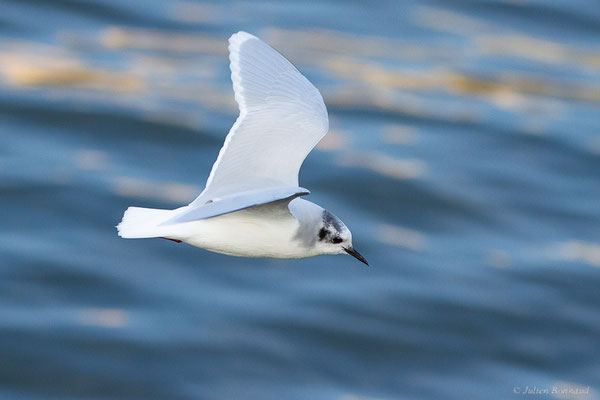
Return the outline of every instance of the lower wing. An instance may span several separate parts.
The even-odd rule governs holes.
[[[189,222],[213,217],[245,209],[259,205],[270,203],[275,201],[286,200],[290,201],[297,197],[310,194],[309,190],[299,187],[275,187],[246,191],[225,196],[210,201],[204,204],[196,204],[192,203],[190,206],[183,208],[182,212],[162,223],[158,226]]]

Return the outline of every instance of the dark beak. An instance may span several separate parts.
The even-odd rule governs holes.
[[[344,249],[346,252],[354,257],[368,266],[369,265],[366,259],[358,252],[353,248],[351,247],[349,248],[344,248]]]

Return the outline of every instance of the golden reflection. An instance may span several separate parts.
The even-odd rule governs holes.
[[[422,178],[426,172],[426,162],[416,159],[396,159],[380,153],[374,152],[364,152],[353,152],[341,154],[338,160],[341,165],[348,167],[357,167],[364,168],[395,179],[411,179]]]
[[[327,62],[331,58],[336,59],[341,57],[374,58],[413,60],[441,59],[450,60],[456,58],[456,52],[444,47],[421,43],[410,43],[406,41],[373,36],[355,35],[344,32],[332,30],[312,30],[308,31],[277,28],[268,28],[259,33],[269,43],[276,48],[285,49],[286,55],[304,65],[311,64],[320,66],[322,62]]]
[[[39,45],[32,43],[15,43],[11,46],[0,48],[0,75],[7,84],[17,87],[56,86],[74,86],[119,92],[126,91],[137,91],[143,89],[144,83],[130,74],[113,72],[91,67],[74,55],[58,47]]]
[[[475,38],[478,49],[482,54],[491,54],[503,56],[514,56],[547,63],[558,64],[571,64],[580,66],[589,69],[596,73],[600,67],[600,52],[587,49],[578,48],[574,46],[515,33],[516,34],[490,35],[484,35]]]
[[[321,88],[328,104],[334,106],[375,108],[387,111],[454,121],[478,121],[482,118],[475,109],[449,105],[452,99],[442,100],[443,106],[436,106],[425,94],[442,90],[448,94],[468,98],[475,97],[503,110],[525,116],[532,115],[555,118],[564,114],[565,98],[600,103],[600,86],[546,78],[521,72],[499,73],[483,76],[452,70],[453,63],[443,62],[436,65],[451,65],[447,68],[409,68],[403,63],[382,63],[377,59],[382,57],[402,60],[424,57],[436,57],[440,49],[385,38],[357,36],[330,30],[304,32],[270,27],[262,32],[270,43],[292,53],[292,59],[320,69],[337,80],[335,85]],[[110,27],[101,31],[95,38],[97,45],[110,49],[123,56],[118,71],[91,65],[81,54],[63,47],[30,43],[5,43],[0,50],[0,75],[8,85],[25,88],[49,86],[95,89],[107,92],[128,92],[133,95],[127,99],[114,97],[113,102],[128,101],[130,105],[168,100],[182,101],[235,114],[237,110],[230,87],[213,83],[222,69],[226,69],[227,44],[224,38],[200,33],[184,33],[155,29]],[[486,34],[473,37],[478,42],[466,58],[498,53],[532,57],[549,62],[582,63],[597,70],[600,63],[600,54],[534,38],[526,38],[472,18],[441,10],[424,8],[419,15],[427,20],[439,18],[461,25],[459,29],[467,31],[485,30]],[[384,133],[384,141],[401,144],[415,139],[401,133]],[[525,121],[522,129],[536,134],[544,132],[545,127]],[[334,134],[332,140],[323,142],[321,149],[342,144],[333,144]],[[179,57],[179,53],[199,55],[195,58]],[[453,56],[458,57],[461,53],[452,48]],[[72,45],[84,39],[67,41]]]
[[[117,49],[130,49],[160,51],[202,53],[209,53],[227,56],[227,42],[221,37],[212,37],[198,33],[191,34],[171,32],[162,30],[131,28],[117,27],[112,27],[103,31],[100,36],[100,43],[108,48]]]
[[[159,182],[129,177],[118,177],[113,182],[113,189],[115,193],[121,196],[160,200],[179,204],[191,202],[201,191],[200,187],[183,183],[175,182]]]
[[[464,55],[469,58],[488,55],[511,56],[546,63],[576,65],[596,73],[600,65],[600,53],[597,49],[587,48],[540,38],[534,37],[527,33],[502,25],[491,23],[487,20],[470,16],[456,12],[433,7],[419,7],[415,13],[414,22],[419,25],[429,29],[466,37],[474,42],[467,53],[466,49]]]
[[[424,71],[402,70],[381,66],[372,62],[366,63],[356,59],[334,59],[329,62],[327,66],[332,71],[347,79],[371,86],[412,90],[427,91],[442,90],[459,95],[474,95],[486,98],[495,104],[500,101],[505,104],[513,102],[523,103],[525,94],[549,96],[600,102],[600,87],[564,82],[558,82],[536,77],[514,74],[506,74],[494,77],[480,77],[463,74],[443,69],[433,69]]]

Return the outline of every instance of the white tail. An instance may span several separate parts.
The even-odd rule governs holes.
[[[167,220],[173,217],[173,210],[154,209],[135,207],[129,207],[124,213],[122,221],[117,225],[118,235],[123,238],[148,238],[166,236],[166,228],[157,226]]]

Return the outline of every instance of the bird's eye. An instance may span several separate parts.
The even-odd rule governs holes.
[[[326,237],[329,232],[324,228],[321,228],[319,232],[319,239],[322,240]]]
[[[337,244],[341,243],[343,241],[340,237],[336,237],[332,239],[332,243]]]

